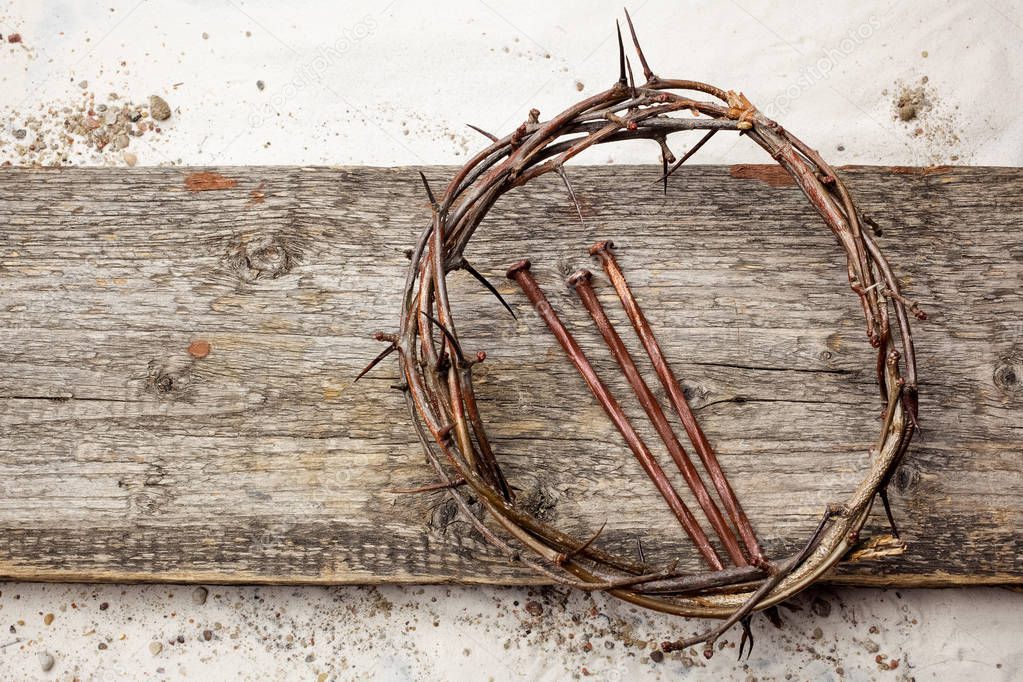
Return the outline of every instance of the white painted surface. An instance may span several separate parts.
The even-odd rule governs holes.
[[[20,33],[23,42],[0,46],[0,163],[26,161],[18,146],[32,143],[34,130],[19,141],[12,135],[36,114],[52,138],[62,119],[45,113],[113,92],[136,103],[160,93],[175,111],[160,133],[131,140],[139,164],[348,164],[381,165],[458,163],[484,141],[463,125],[467,121],[504,135],[535,106],[546,116],[617,78],[613,23],[620,11],[617,2],[383,2],[131,1],[0,0],[0,34]],[[764,679],[1015,679],[1023,666],[1023,597],[1007,590],[906,591],[846,590],[820,593],[832,606],[831,616],[786,612],[782,631],[758,618],[757,645],[748,663],[735,664],[733,650],[723,651],[705,668],[691,669],[676,655],[657,665],[648,659],[653,642],[699,626],[636,612],[613,601],[554,591],[534,598],[526,590],[422,588],[212,588],[206,605],[194,604],[190,587],[5,584],[0,595],[0,679],[232,678],[345,679],[501,679],[583,677],[583,667],[597,679],[633,679],[639,675],[716,674]],[[666,75],[699,79],[742,91],[835,163],[1023,165],[1020,55],[1023,9],[1015,2],[858,2],[854,3],[688,2],[646,1],[632,7],[653,70]],[[720,136],[700,154],[704,164],[765,160],[759,149]],[[653,162],[656,149],[639,143],[594,149],[582,162]],[[122,152],[88,150],[66,141],[54,153],[78,164],[125,163]],[[898,120],[895,101],[902,88],[922,86],[931,106],[910,122]],[[44,674],[37,655],[45,650],[54,656],[53,670]],[[545,609],[539,619],[523,609],[533,599]],[[895,670],[881,670],[878,655],[900,661]]]

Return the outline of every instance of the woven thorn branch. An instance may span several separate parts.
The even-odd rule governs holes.
[[[691,80],[661,78],[651,71],[627,11],[626,18],[645,82],[636,84],[618,27],[619,79],[608,89],[585,99],[545,121],[535,109],[512,133],[501,138],[476,128],[492,142],[464,165],[437,197],[422,175],[433,217],[412,250],[403,293],[398,334],[377,334],[388,346],[362,373],[396,351],[408,406],[427,457],[440,482],[424,489],[447,489],[468,521],[493,545],[548,579],[578,589],[603,591],[639,606],[679,616],[722,618],[725,622],[711,630],[662,645],[666,651],[704,642],[708,657],[718,636],[738,622],[748,629],[749,614],[787,600],[822,576],[854,548],[876,497],[880,497],[892,522],[886,489],[916,430],[918,397],[915,355],[909,317],[927,317],[902,291],[871,230],[877,226],[859,212],[841,178],[818,153],[752,105],[743,94]],[[577,538],[545,523],[518,506],[488,438],[473,387],[473,366],[486,358],[483,352],[468,357],[460,344],[446,286],[447,275],[462,268],[478,279],[511,310],[495,289],[464,257],[466,246],[495,202],[505,193],[547,173],[558,173],[578,210],[578,203],[564,164],[593,145],[645,138],[660,144],[664,189],[670,176],[718,132],[741,134],[762,148],[789,173],[845,251],[849,284],[862,306],[868,340],[877,351],[876,372],[883,417],[881,429],[870,452],[869,472],[847,500],[822,509],[819,525],[795,555],[699,573],[682,573],[672,566],[659,567],[602,550],[593,538]],[[704,130],[703,136],[680,157],[674,156],[667,142],[672,134]],[[483,513],[473,513],[469,495],[481,504]]]

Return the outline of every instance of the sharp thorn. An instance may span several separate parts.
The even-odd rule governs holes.
[[[585,223],[582,211],[576,195],[563,166],[559,165],[556,168],[556,172],[562,180],[575,207],[581,223]]]
[[[585,543],[563,555],[561,559],[562,562],[566,561],[580,554],[590,547],[597,539],[605,529],[606,525],[606,520],[601,526]]]
[[[392,494],[417,494],[455,488],[467,484],[465,478],[458,478],[447,483],[440,482],[426,485],[414,488],[398,489],[387,489],[383,491]]]
[[[672,174],[683,164],[697,152],[717,131],[717,129],[712,129],[690,149],[674,164],[668,169],[663,178],[658,180],[665,179]]]
[[[662,170],[663,192],[666,197],[668,190],[668,162],[667,158],[662,155]]]
[[[358,381],[391,353],[397,349],[397,344],[392,342],[388,347],[374,358],[358,375],[353,382],[354,383]]]
[[[432,323],[439,328],[454,350],[460,361],[464,361],[464,355],[457,339],[450,330],[449,330],[435,318],[425,311],[421,311],[421,314]]]
[[[746,647],[747,641],[749,645],[746,655],[747,660],[752,651],[754,640],[751,628],[751,623],[752,615],[748,615],[739,622],[742,628],[742,634],[739,647],[738,659],[741,660],[743,656],[743,652]]]
[[[622,36],[620,28],[620,23],[616,21],[617,36],[619,49],[620,75],[618,83],[622,86],[627,86],[626,65],[626,61]]]
[[[463,259],[460,267],[465,270],[478,281],[494,296],[498,299],[501,304],[511,315],[513,319],[517,319],[516,314],[509,304],[502,296],[493,284],[490,282],[467,261]]]
[[[475,131],[486,137],[494,142],[498,142],[498,137],[472,124],[465,124]]]
[[[638,538],[637,540],[639,560],[640,560],[640,564],[644,565],[646,564],[645,555],[641,538]]]
[[[893,516],[887,491],[887,484],[878,489],[878,495],[881,499],[884,510],[893,535],[896,539],[900,537],[898,529]]]
[[[648,82],[655,80],[655,77],[648,64],[638,40],[632,19],[627,9],[623,8],[635,49],[643,69],[644,75]]]
[[[430,202],[433,207],[436,208],[437,204],[435,197],[430,187],[425,175],[422,171],[418,171]]]
[[[636,90],[635,81],[631,65],[631,61],[626,56],[626,63],[628,78],[628,82],[630,94],[631,98],[636,96]]]

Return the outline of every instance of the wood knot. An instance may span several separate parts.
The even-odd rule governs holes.
[[[683,394],[687,402],[695,409],[701,407],[707,402],[707,398],[710,392],[707,388],[699,384],[693,383],[687,380],[682,380],[682,386]],[[733,402],[744,402],[743,398],[737,396]]]
[[[428,522],[429,528],[439,531],[441,534],[445,534],[452,523],[457,519],[458,513],[458,505],[453,499],[447,498],[433,509]]]
[[[183,364],[175,368],[165,363],[154,360],[149,363],[145,383],[146,390],[160,398],[169,399],[180,399],[190,383],[189,373]]]
[[[993,383],[1004,392],[1011,394],[1019,393],[1023,388],[1021,384],[1021,379],[1023,379],[1023,357],[1018,354],[1013,354],[1004,357],[998,361],[993,373]]]
[[[129,514],[136,516],[150,516],[158,514],[173,499],[172,488],[166,479],[167,473],[164,467],[159,464],[147,464],[144,470],[131,476],[131,480],[118,482],[120,486],[127,488],[128,494],[126,502]]]
[[[159,372],[151,377],[151,384],[155,391],[160,394],[167,394],[174,390],[175,383],[173,377],[169,374]]]
[[[260,279],[276,279],[290,272],[297,262],[297,251],[286,239],[277,234],[240,240],[229,251],[226,258],[229,265],[244,282],[253,282]]]
[[[542,483],[536,483],[518,499],[518,505],[526,512],[538,520],[544,522],[554,521],[557,517],[557,509],[558,499],[552,490]]]
[[[896,471],[893,482],[897,491],[901,494],[907,493],[918,485],[920,478],[919,472],[913,467],[906,465],[902,465]]]

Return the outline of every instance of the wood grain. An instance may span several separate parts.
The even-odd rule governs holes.
[[[407,249],[429,215],[414,168],[0,169],[0,577],[39,580],[331,583],[424,582],[524,583],[537,579],[493,551],[460,520],[442,493],[397,496],[387,490],[431,483],[389,361],[356,385],[351,379],[380,348],[370,335],[395,327]],[[698,557],[540,322],[502,272],[509,262],[528,255],[540,282],[655,452],[669,461],[563,277],[590,262],[585,249],[600,237],[617,241],[620,259],[769,553],[797,547],[827,501],[841,501],[864,471],[879,409],[862,319],[844,277],[840,251],[800,194],[763,166],[684,168],[662,196],[655,168],[579,166],[570,172],[586,216],[581,225],[558,180],[542,179],[505,197],[485,222],[467,254],[518,309],[514,321],[463,272],[451,278],[464,346],[490,355],[478,373],[478,393],[499,457],[525,506],[575,533],[587,536],[608,520],[600,543],[633,554],[641,537],[648,557],[698,568]],[[909,548],[899,557],[842,566],[830,579],[855,584],[935,585],[1023,582],[1021,441],[1023,437],[1023,170],[1002,168],[894,169],[862,166],[843,171],[862,208],[885,228],[882,247],[932,320],[917,324],[923,429],[895,480],[892,503]],[[596,289],[638,360],[644,357],[607,282],[598,274]],[[431,166],[426,174],[439,186],[453,170]],[[884,519],[876,510],[867,532],[884,532]]]

